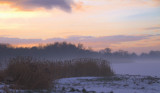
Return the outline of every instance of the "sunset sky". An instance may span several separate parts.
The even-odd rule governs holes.
[[[82,43],[86,47],[91,47],[95,50],[99,50],[108,47],[112,48],[113,50],[117,50],[121,49],[130,51],[131,52],[135,51],[135,52],[139,53],[143,52],[147,52],[151,50],[160,50],[160,0],[0,0],[0,43],[7,43],[15,45],[22,45],[24,46],[40,44],[52,43],[56,41],[67,41],[73,43]]]

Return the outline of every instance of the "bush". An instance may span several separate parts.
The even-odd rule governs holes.
[[[14,83],[16,86],[16,88],[25,89],[47,89],[51,87],[53,81],[56,79],[64,78],[68,77],[72,77],[91,76],[110,76],[114,74],[107,61],[98,59],[80,59],[63,61],[57,61],[53,62],[45,60],[44,61],[31,58],[32,57],[18,57],[11,59],[9,62],[9,64],[5,71],[5,78],[10,78],[10,83]]]

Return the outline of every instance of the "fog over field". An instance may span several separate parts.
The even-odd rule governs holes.
[[[102,50],[98,51],[94,51],[89,49],[85,49],[82,44],[76,45],[69,43],[65,42],[57,43],[59,42],[52,44],[44,46],[33,47],[29,48],[15,48],[10,45],[1,44],[0,47],[1,55],[0,53],[1,65],[3,68],[7,65],[7,61],[11,58],[19,56],[29,56],[37,58],[41,60],[45,59],[48,60],[52,61],[59,60],[63,61],[64,60],[68,60],[84,58],[88,58],[101,59],[106,60],[110,62],[111,67],[116,74],[128,74],[139,75],[143,75],[160,76],[160,73],[158,72],[160,69],[159,67],[160,63],[160,51],[152,51],[148,53],[143,53],[139,55],[138,55],[135,53],[130,53],[127,51],[121,50],[117,51],[113,51],[109,48],[106,48]]]
[[[124,74],[139,75],[145,75],[152,76],[156,76],[160,77],[160,69],[159,64],[160,66],[160,60],[153,60],[155,59],[149,60],[150,61],[143,59],[145,60],[137,60],[133,62],[130,62],[126,63],[128,62],[122,63],[111,63],[111,67],[114,69],[115,73],[120,74]]]
[[[160,82],[160,72],[159,74],[160,69],[159,64],[160,66],[160,51],[151,51],[148,53],[143,53],[139,55],[135,53],[130,53],[124,50],[112,51],[109,47],[99,51],[95,51],[90,49],[86,49],[82,44],[76,45],[70,43],[64,42],[56,42],[56,43],[43,46],[34,47],[28,48],[19,47],[15,48],[10,45],[2,44],[0,46],[0,92],[5,93],[11,93],[16,90],[16,93],[25,93],[29,91],[32,93],[38,93],[33,89],[37,89],[42,92],[47,93],[49,92],[54,93],[102,93],[100,92],[107,93],[159,93],[160,89],[159,90]],[[11,92],[5,92],[9,90]]]
[[[160,0],[0,0],[0,93],[160,93]]]

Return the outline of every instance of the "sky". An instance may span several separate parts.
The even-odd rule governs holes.
[[[7,43],[18,46],[31,46],[41,44],[53,43],[57,41],[65,41],[77,44],[82,43],[86,47],[92,48],[94,50],[100,50],[108,47],[114,50],[118,50],[120,49],[138,53],[145,52],[152,50],[160,50],[160,0],[0,0],[0,43]]]

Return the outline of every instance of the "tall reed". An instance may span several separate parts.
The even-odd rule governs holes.
[[[104,60],[98,59],[91,59],[87,58],[71,60],[61,61],[53,61],[41,60],[35,59],[31,57],[17,57],[10,60],[8,66],[2,73],[6,75],[3,75],[2,79],[1,79],[1,76],[0,79],[1,80],[7,81],[6,78],[10,78],[9,84],[10,83],[14,83],[12,84],[16,85],[16,88],[27,89],[46,89],[51,88],[53,84],[52,81],[53,81],[57,79],[69,77],[73,77],[92,76],[110,76],[114,74],[108,62]]]

